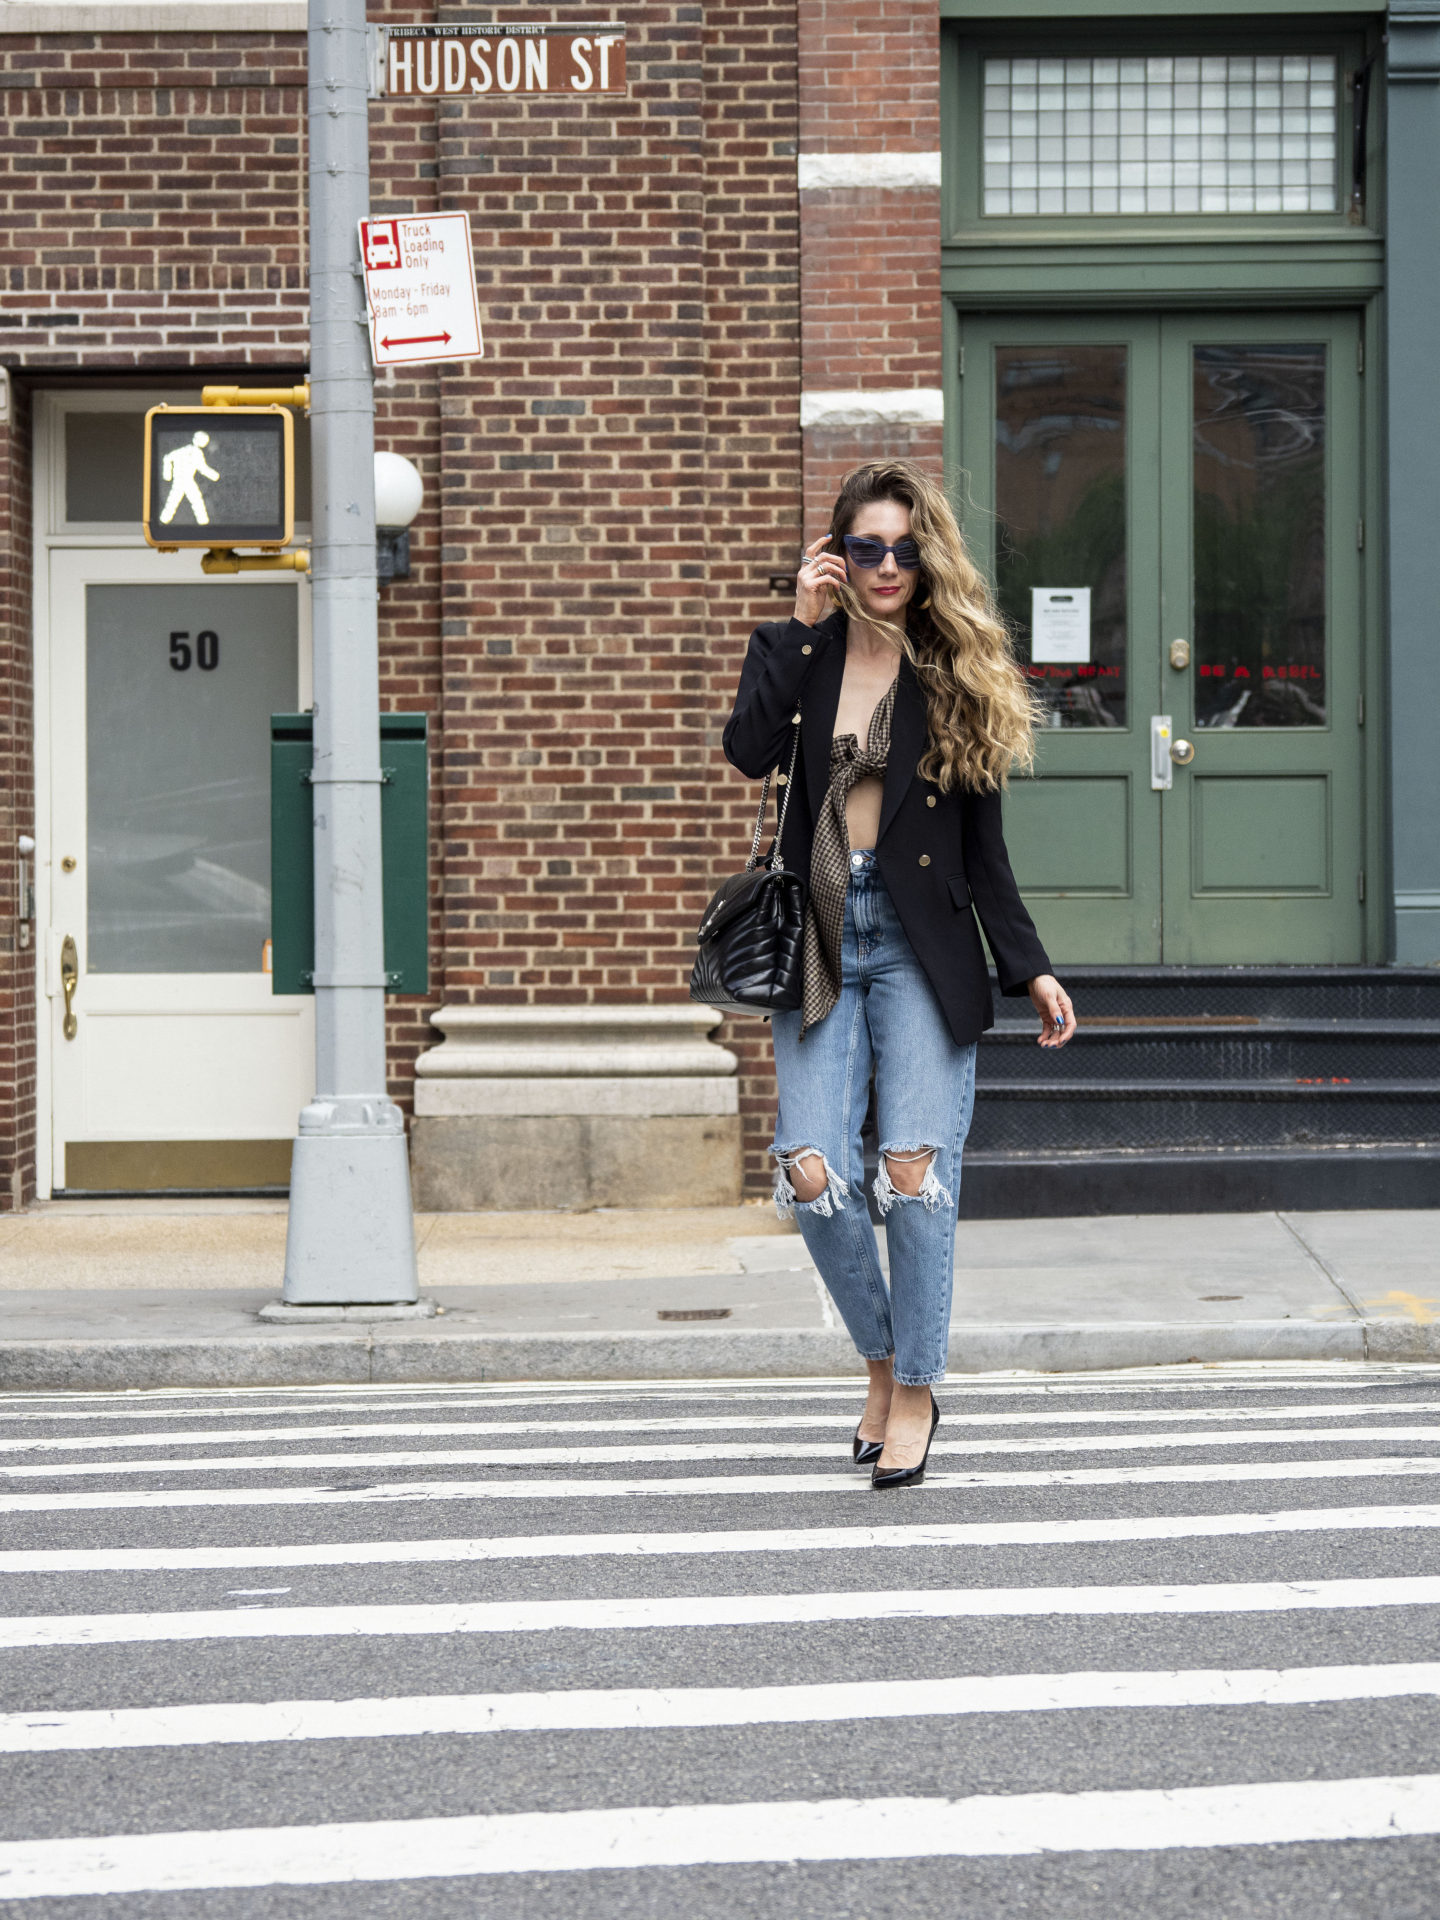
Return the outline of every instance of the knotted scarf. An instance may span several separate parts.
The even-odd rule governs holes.
[[[803,1012],[801,1035],[826,1017],[838,1000],[841,986],[841,955],[845,903],[849,883],[850,851],[846,803],[851,789],[864,777],[884,778],[889,754],[895,687],[894,681],[876,705],[869,724],[867,746],[862,752],[856,733],[835,735],[831,744],[828,787],[813,836],[809,902],[804,933]]]

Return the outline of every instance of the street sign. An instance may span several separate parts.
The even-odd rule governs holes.
[[[293,419],[285,406],[161,407],[146,413],[142,523],[146,542],[159,549],[230,547],[236,545],[270,548],[283,547],[293,535],[294,481]]]
[[[426,96],[562,94],[566,96],[626,93],[625,28],[618,22],[596,24],[384,27],[372,29],[375,95]]]
[[[363,219],[359,224],[372,353],[376,366],[457,360],[483,355],[468,213],[455,213]]]

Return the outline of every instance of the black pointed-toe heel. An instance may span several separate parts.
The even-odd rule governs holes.
[[[912,1467],[890,1469],[882,1471],[877,1463],[872,1472],[871,1482],[872,1488],[886,1490],[909,1486],[917,1486],[923,1483],[931,1444],[940,1419],[940,1412],[932,1391],[932,1421],[924,1453],[920,1462]]]
[[[855,1465],[863,1467],[872,1465],[880,1456],[883,1451],[883,1441],[877,1442],[862,1439],[858,1425],[852,1441],[852,1458]]]

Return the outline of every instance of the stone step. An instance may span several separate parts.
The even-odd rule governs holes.
[[[1073,1153],[966,1151],[958,1206],[961,1219],[1073,1218],[1083,1216],[1365,1209],[1431,1209],[1440,1207],[1440,1146],[1345,1145],[1236,1150],[1192,1149]]]
[[[1153,1148],[1274,1147],[1356,1142],[1440,1143],[1440,1080],[1358,1080],[1324,1085],[1257,1082],[1242,1086],[1224,1080],[1124,1081],[1085,1079],[1057,1086],[1033,1084],[988,1086],[978,1098],[968,1144],[975,1151],[1133,1151]]]
[[[982,1093],[1007,1085],[1050,1087],[1059,1098],[1078,1082],[1104,1080],[1159,1082],[1214,1080],[1233,1084],[1263,1082],[1301,1087],[1359,1080],[1440,1080],[1440,1021],[1281,1021],[1240,1016],[1193,1019],[1184,1016],[1115,1018],[1101,1014],[1085,1022],[1072,1043],[1060,1050],[1036,1048],[1037,1023],[1001,1026],[984,1036],[977,1063],[977,1083]]]
[[[1279,1020],[1440,1020],[1440,968],[1404,967],[1171,967],[1059,966],[1059,972],[1083,1021],[1103,1016],[1225,1016]],[[996,996],[998,1019],[1019,1022],[1029,1011],[1027,1002]]]

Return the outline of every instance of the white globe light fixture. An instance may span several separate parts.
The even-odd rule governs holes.
[[[424,492],[421,475],[411,461],[393,452],[381,451],[374,454],[374,470],[376,511],[377,581],[382,586],[395,577],[409,578],[409,527],[420,510]]]

